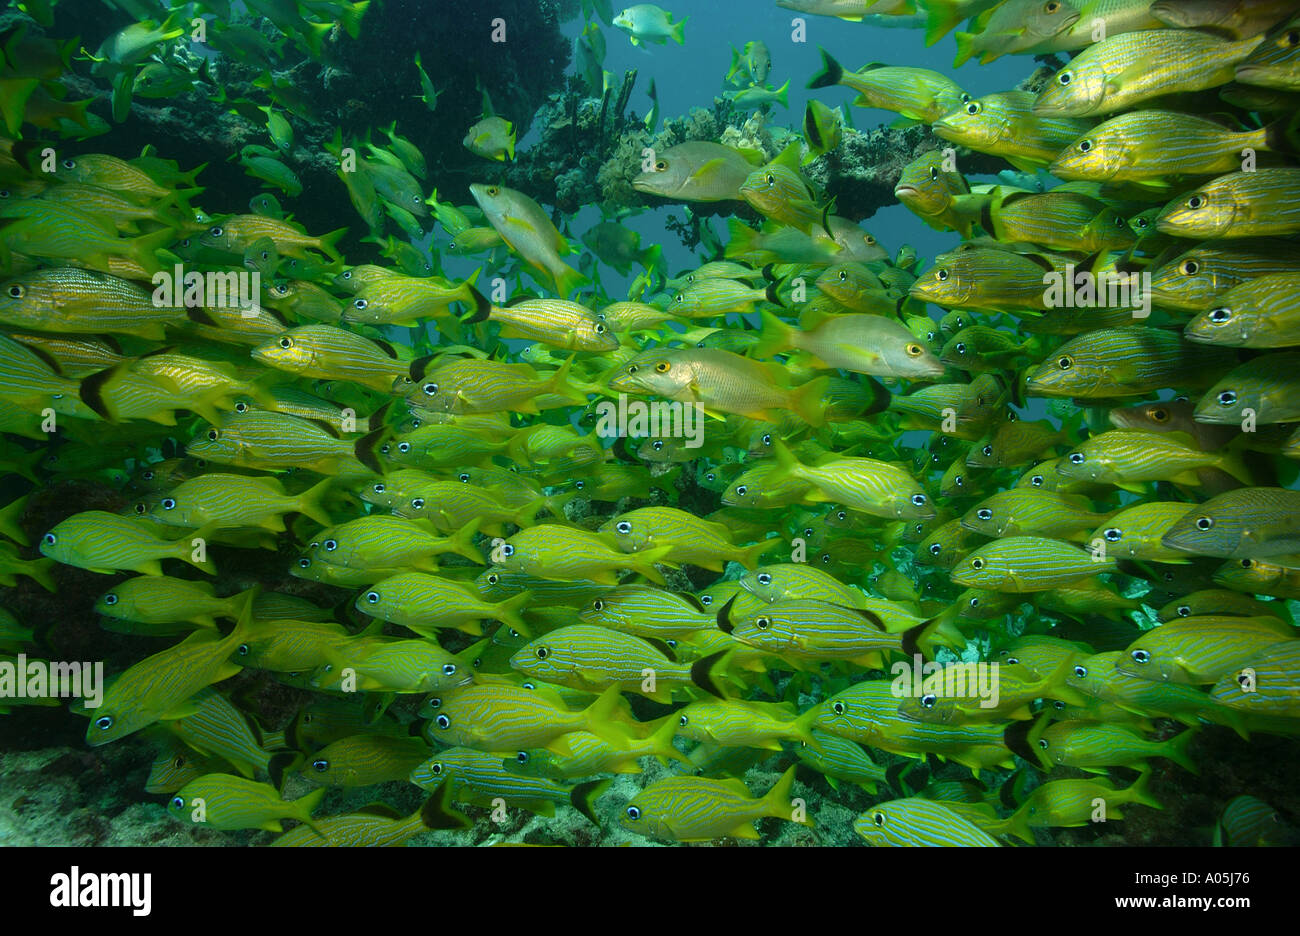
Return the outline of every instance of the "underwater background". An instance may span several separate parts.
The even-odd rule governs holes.
[[[608,0],[245,0],[10,0],[0,28],[0,844],[1296,845],[1295,739],[1300,730],[1300,488],[1300,242],[1300,4],[1283,0],[788,0],[611,7]],[[63,662],[102,664],[102,696],[87,704],[36,682]]]

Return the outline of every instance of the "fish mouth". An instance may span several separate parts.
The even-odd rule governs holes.
[[[917,197],[920,193],[918,189],[911,185],[903,185],[899,184],[894,190],[894,196],[900,200],[905,196],[913,197]]]

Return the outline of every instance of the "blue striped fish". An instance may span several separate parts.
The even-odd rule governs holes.
[[[880,803],[859,817],[854,824],[854,830],[873,846],[906,846],[919,847],[942,846],[975,847],[998,847],[1000,843],[973,823],[955,813],[943,804],[920,798],[911,798]]]

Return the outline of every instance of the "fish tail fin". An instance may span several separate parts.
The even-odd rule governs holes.
[[[1029,804],[1027,803],[1020,807],[1002,823],[1005,833],[1014,837],[1029,845],[1035,845],[1036,841],[1029,825]]]
[[[177,552],[175,557],[207,574],[215,576],[218,574],[216,565],[208,555],[208,527],[203,527],[193,531],[190,537],[184,537],[176,542]]]
[[[734,217],[727,218],[728,238],[724,253],[727,258],[733,258],[761,252],[758,242],[760,233],[739,219]]]
[[[327,837],[315,824],[311,814],[318,808],[329,788],[322,786],[293,801],[294,813],[293,817],[298,819],[323,836]]]
[[[953,64],[954,68],[959,67],[971,58],[975,54],[974,41],[978,34],[958,31],[953,34],[957,47],[957,53]]]
[[[595,825],[600,825],[595,813],[595,801],[606,792],[613,781],[607,778],[588,781],[575,785],[572,789],[570,795],[570,803],[574,808]]]
[[[771,789],[764,795],[763,800],[766,815],[793,820],[796,810],[795,806],[791,799],[791,794],[795,777],[796,765],[792,764],[781,776]]]
[[[647,739],[651,749],[650,753],[666,765],[667,761],[674,760],[684,763],[689,763],[689,759],[679,751],[673,743],[678,725],[675,719],[671,717],[665,717],[663,722]]]
[[[794,349],[798,330],[768,310],[761,310],[760,315],[761,324],[759,338],[752,350],[752,356],[761,360],[767,359],[778,353]]]
[[[1248,486],[1254,483],[1252,474],[1245,461],[1241,451],[1224,451],[1217,460],[1216,467],[1230,475],[1237,480]]]
[[[470,295],[475,310],[467,317],[460,320],[465,324],[475,324],[489,320],[492,309],[492,304],[472,283],[467,282],[464,287]]]
[[[284,786],[286,775],[299,764],[303,757],[299,752],[285,751],[273,755],[268,761],[266,769],[272,786],[282,793]]]
[[[517,595],[502,602],[495,606],[495,616],[498,621],[512,628],[525,637],[531,637],[530,629],[521,614],[533,599],[532,591],[524,590]]]
[[[447,538],[448,551],[468,559],[478,565],[483,565],[483,556],[474,541],[479,529],[480,518],[474,518],[467,523],[459,530]]]
[[[1281,118],[1269,124],[1263,128],[1266,148],[1271,151],[1295,154],[1300,152],[1300,110]]]
[[[334,23],[322,22],[304,21],[306,28],[299,35],[312,58],[320,59],[325,39],[333,30]]]
[[[728,648],[694,661],[690,670],[692,682],[698,687],[713,696],[724,699],[728,697],[721,687],[722,679],[726,677],[728,667],[733,650]]]
[[[840,83],[843,75],[843,67],[823,48],[821,52],[823,63],[823,69],[812,77],[807,87],[813,89],[832,86]]]
[[[784,108],[788,109],[788,92],[790,81],[790,79],[789,78],[777,92],[777,99],[782,106]]]
[[[792,725],[800,740],[813,750],[819,753],[823,751],[822,745],[811,729],[821,715],[815,707],[803,713]]]
[[[472,821],[464,814],[451,807],[450,802],[451,781],[443,780],[422,806],[419,812],[419,821],[424,829],[467,829],[473,825]]]
[[[300,512],[326,527],[332,525],[332,519],[323,506],[322,501],[332,486],[335,479],[331,477],[327,477],[302,494],[298,504]]]
[[[679,45],[684,45],[684,26],[689,17],[688,15],[670,26],[671,36]]]
[[[163,268],[156,255],[156,251],[170,246],[176,239],[176,230],[167,226],[156,231],[122,241],[121,252],[137,262],[149,274],[160,272]]]
[[[793,389],[789,395],[790,408],[811,426],[819,427],[825,424],[826,391],[830,383],[830,377],[820,377]]]
[[[320,245],[320,250],[324,253],[333,261],[341,261],[343,258],[337,247],[337,243],[348,231],[348,227],[343,227],[327,233],[319,237]]]
[[[53,593],[57,591],[57,587],[52,576],[52,569],[57,563],[52,558],[45,557],[32,561],[25,566],[23,573],[35,581],[48,592]]]
[[[557,291],[562,298],[570,298],[577,289],[590,282],[589,278],[579,271],[565,264],[561,264],[562,270],[559,274],[553,274],[556,282]]]
[[[618,685],[610,685],[584,712],[585,729],[618,749],[623,749],[627,743],[627,736],[616,727],[621,722],[625,722],[621,711],[622,699]]]
[[[953,0],[927,0],[925,7],[927,18],[924,30],[924,40],[927,47],[931,46],[959,24],[965,17],[960,11],[958,3]]]
[[[554,373],[546,385],[549,391],[568,398],[577,403],[585,404],[587,400],[587,394],[573,385],[569,380],[574,360],[576,356],[571,354]]]
[[[1163,810],[1164,805],[1149,792],[1149,781],[1153,772],[1149,770],[1141,771],[1139,776],[1128,789],[1133,802],[1153,808]]]
[[[1200,770],[1188,754],[1188,749],[1196,734],[1195,729],[1184,732],[1162,745],[1164,755],[1193,774],[1199,776]]]
[[[340,23],[349,37],[355,39],[359,37],[360,25],[362,18],[370,4],[370,0],[358,0],[358,2],[343,4],[340,13]]]
[[[374,428],[355,443],[353,449],[354,457],[363,465],[379,476],[384,474],[384,469],[378,458],[378,449],[381,442],[387,437],[389,430],[387,426],[383,425],[381,419],[381,424]]]
[[[776,545],[778,541],[774,539],[769,538],[760,541],[742,550],[742,554],[739,560],[746,569],[753,570],[759,567],[761,557]]]

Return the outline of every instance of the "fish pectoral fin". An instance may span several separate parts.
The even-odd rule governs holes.
[[[754,827],[752,821],[748,820],[743,822],[728,832],[729,835],[736,838],[758,840],[760,836]]]

